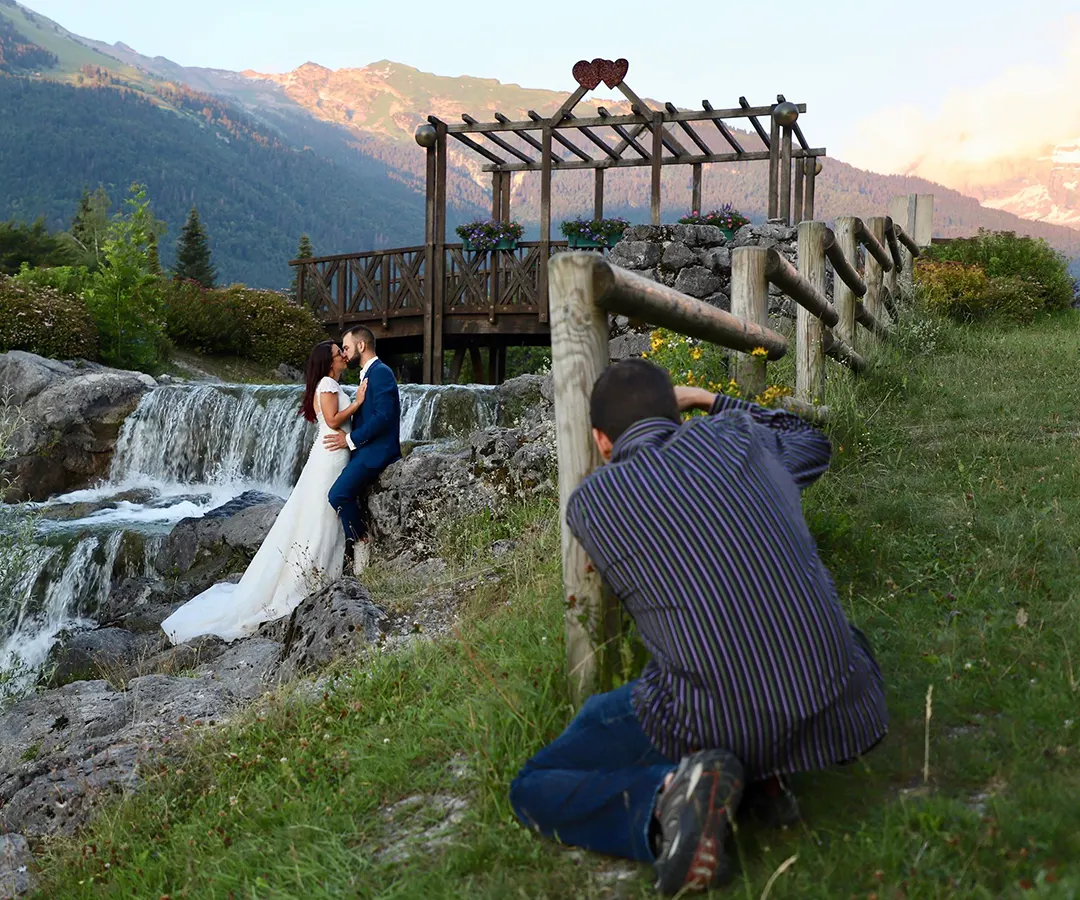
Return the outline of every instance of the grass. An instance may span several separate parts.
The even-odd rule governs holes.
[[[916,357],[882,352],[877,374],[853,386],[837,376],[828,385],[836,453],[833,472],[804,495],[807,515],[849,615],[871,638],[889,686],[891,732],[883,745],[853,767],[803,775],[794,781],[807,822],[787,834],[738,830],[741,872],[726,894],[747,898],[797,898],[1076,897],[1080,891],[1080,460],[1080,316],[1066,312],[1021,330],[945,330],[934,353]],[[511,523],[471,520],[446,545],[460,558],[510,532],[526,534],[501,562],[502,581],[482,585],[465,605],[459,639],[372,657],[364,666],[342,667],[315,701],[295,691],[275,695],[234,723],[187,744],[184,760],[147,774],[140,792],[103,808],[83,836],[53,842],[43,857],[41,897],[332,898],[584,898],[653,896],[646,871],[617,882],[611,862],[541,841],[514,823],[506,787],[522,760],[561,730],[571,715],[564,678],[557,531],[553,506],[523,508]],[[468,801],[459,821],[443,835],[431,831],[452,797]],[[392,808],[415,795],[440,799]],[[932,717],[927,720],[927,693],[933,687]]]
[[[218,378],[225,383],[236,384],[259,384],[288,383],[280,374],[275,367],[265,365],[243,357],[224,355],[204,355],[173,347],[165,366],[165,373],[187,379],[210,376]]]

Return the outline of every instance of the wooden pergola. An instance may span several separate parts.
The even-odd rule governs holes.
[[[496,111],[494,122],[482,122],[465,113],[460,124],[450,124],[434,116],[416,129],[415,140],[427,150],[426,278],[429,297],[444,283],[446,259],[447,155],[451,139],[484,159],[483,170],[492,174],[492,218],[499,222],[510,219],[511,178],[515,172],[540,172],[541,178],[539,259],[547,260],[551,253],[551,180],[553,171],[593,170],[595,180],[593,217],[603,218],[605,172],[610,168],[651,167],[651,222],[661,223],[661,173],[668,165],[692,166],[692,209],[701,211],[702,174],[704,164],[755,161],[769,162],[768,216],[789,222],[813,216],[815,179],[827,150],[810,147],[797,120],[806,107],[778,95],[776,103],[754,107],[742,96],[735,108],[716,108],[705,100],[701,110],[684,111],[667,102],[662,110],[651,107],[625,82],[628,61],[596,59],[576,62],[572,71],[578,86],[552,116],[546,117],[531,109],[526,120],[514,121]],[[601,84],[619,91],[630,105],[630,115],[615,115],[601,106],[595,116],[579,117],[573,112],[580,101]],[[765,149],[747,150],[727,126],[727,120],[748,120]],[[726,144],[727,152],[715,153],[693,125],[710,121]],[[538,274],[539,321],[547,324],[547,266],[541,263]],[[430,321],[431,359],[442,359],[441,322]],[[434,319],[439,319],[440,304],[436,303]],[[759,121],[768,116],[768,127]]]

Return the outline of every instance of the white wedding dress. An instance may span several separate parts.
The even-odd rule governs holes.
[[[183,605],[161,624],[173,645],[204,635],[216,635],[228,641],[251,635],[263,623],[289,615],[306,597],[341,577],[345,542],[342,525],[326,496],[350,458],[347,450],[329,451],[323,447],[322,438],[331,432],[323,417],[318,394],[337,393],[339,412],[351,402],[336,380],[325,376],[317,387],[315,402],[318,431],[307,461],[290,496],[238,584],[218,583]],[[340,430],[349,430],[349,423],[344,423]]]

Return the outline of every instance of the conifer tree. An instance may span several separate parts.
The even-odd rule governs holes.
[[[103,186],[99,186],[92,195],[85,187],[70,229],[70,234],[91,266],[96,266],[101,260],[101,246],[109,225],[108,212],[112,202]]]
[[[180,236],[177,247],[177,261],[174,270],[175,278],[189,279],[197,282],[207,289],[213,288],[217,275],[211,260],[211,254],[206,233],[198,216],[197,209],[193,206]]]
[[[308,259],[313,258],[314,254],[313,247],[309,237],[306,233],[301,235],[295,259]],[[301,302],[302,298],[298,297],[298,269],[293,266],[293,274],[289,294],[292,299],[296,302]]]

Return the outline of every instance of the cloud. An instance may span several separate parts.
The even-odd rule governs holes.
[[[1023,177],[1038,159],[1048,164],[1055,145],[1076,143],[1080,136],[1080,17],[1071,17],[1066,23],[1068,38],[1063,56],[1044,65],[1006,68],[981,85],[950,90],[935,113],[928,115],[914,105],[886,109],[861,121],[843,157],[846,162],[881,173],[918,175],[960,190],[984,189]]]

